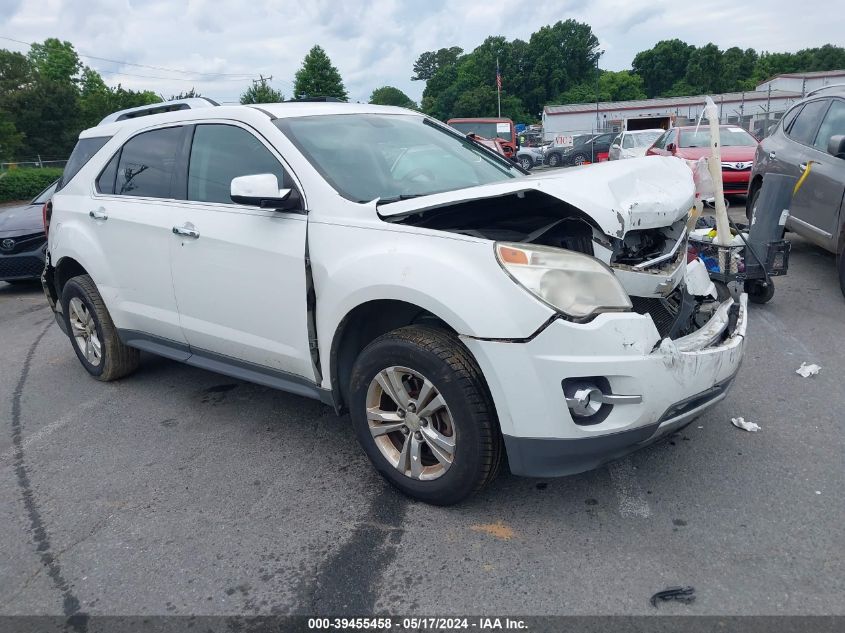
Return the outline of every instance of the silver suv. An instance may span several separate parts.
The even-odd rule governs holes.
[[[787,174],[804,180],[792,201],[787,228],[827,250],[836,254],[841,288],[845,295],[845,215],[842,198],[845,194],[845,84],[821,88],[810,93],[806,99],[797,104],[785,114],[772,134],[761,142],[756,153],[747,202],[747,214],[750,219],[761,188],[764,174],[769,173]]]

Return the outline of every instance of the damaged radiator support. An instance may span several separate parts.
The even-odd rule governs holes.
[[[650,316],[654,322],[659,334],[663,338],[668,337],[672,339],[683,337],[698,328],[695,317],[699,306],[696,299],[682,288],[678,288],[666,298],[631,297],[633,309],[637,313]]]

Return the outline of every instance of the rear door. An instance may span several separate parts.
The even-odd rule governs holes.
[[[775,160],[770,165],[771,171],[788,175],[797,179],[802,177],[809,161],[817,161],[819,152],[813,148],[822,121],[830,105],[830,99],[823,98],[807,102],[786,130],[786,140],[783,148],[778,148]],[[788,226],[808,239],[826,247],[831,235],[816,224],[820,212],[813,207],[819,204],[817,187],[818,183],[811,172],[819,165],[814,164],[809,175],[791,202]]]
[[[308,343],[305,257],[307,216],[301,213],[277,211],[235,204],[230,197],[230,183],[236,176],[275,173],[281,188],[296,186],[277,152],[253,129],[235,122],[215,122],[194,125],[189,154],[185,156],[187,170],[183,199],[172,219],[171,227],[182,234],[171,234],[172,270],[182,329],[192,352],[259,371],[266,369],[315,380]]]
[[[110,270],[109,279],[98,281],[99,288],[106,300],[115,323],[126,341],[136,342],[140,339],[158,338],[186,347],[179,321],[170,269],[170,253],[174,208],[172,185],[177,156],[186,128],[173,126],[145,131],[130,138],[106,165],[96,181],[96,192],[86,220],[94,225],[98,245]]]
[[[837,246],[839,218],[845,187],[845,161],[828,153],[827,148],[831,136],[845,134],[845,100],[832,99],[811,146],[805,150],[805,159],[798,167],[803,174],[809,171],[792,205],[792,213],[819,231],[819,239],[828,243],[822,245],[834,250]]]

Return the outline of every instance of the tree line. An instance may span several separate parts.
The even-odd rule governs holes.
[[[43,43],[33,43],[27,54],[0,49],[0,162],[39,159],[43,161],[67,159],[81,130],[97,125],[103,117],[117,110],[202,95],[193,88],[175,95],[165,96],[149,90],[135,91],[119,85],[109,87],[98,72],[83,64],[72,43],[48,37]],[[349,97],[338,72],[321,46],[314,46],[305,57],[294,78],[294,98],[326,96],[346,101]],[[245,89],[240,98],[241,103],[266,103],[283,101],[286,97],[270,85],[267,79],[260,77]]]
[[[520,121],[537,121],[544,105],[595,102],[597,95],[601,102],[671,96],[684,96],[750,90],[771,76],[782,73],[845,69],[845,48],[829,44],[792,53],[771,53],[733,47],[723,50],[713,43],[699,47],[674,39],[661,41],[651,48],[636,54],[631,69],[615,72],[600,69],[599,41],[588,25],[571,19],[542,27],[526,40],[491,36],[469,54],[457,46],[422,53],[414,63],[412,80],[425,81],[421,106],[424,112],[443,120],[453,117],[492,116],[497,113],[497,93],[495,79],[497,60],[502,77],[501,115]]]
[[[393,85],[374,89],[368,102],[418,109],[443,121],[453,117],[494,116],[497,112],[496,68],[498,63],[503,85],[501,97],[502,115],[518,121],[537,121],[544,105],[609,101],[718,93],[752,89],[760,82],[778,73],[845,69],[845,48],[828,44],[791,53],[771,53],[733,47],[723,50],[711,43],[697,48],[678,39],[660,41],[651,48],[636,54],[630,70],[612,71],[600,69],[599,41],[589,25],[572,19],[541,27],[526,40],[491,35],[469,53],[456,46],[421,53],[413,65],[412,80],[426,82],[420,105]],[[27,54],[0,49],[0,161],[40,158],[44,160],[67,158],[80,131],[97,124],[107,114],[122,109],[180,98],[201,96],[195,89],[166,97],[149,90],[138,91],[106,85],[99,73],[82,63],[72,43],[52,38],[33,44]],[[308,52],[295,76],[292,98],[327,96],[346,101],[349,97],[340,74],[322,47],[316,45]],[[287,98],[262,76],[244,90],[240,103],[266,103],[282,101]]]

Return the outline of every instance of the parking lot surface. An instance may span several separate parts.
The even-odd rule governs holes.
[[[596,471],[564,479],[530,480],[503,474],[490,488],[458,507],[438,508],[408,501],[386,486],[357,446],[349,421],[316,402],[145,355],[137,374],[115,383],[101,384],[84,373],[37,287],[0,285],[3,362],[0,366],[0,530],[4,560],[0,569],[0,613],[7,614],[452,614],[652,614],[651,594],[672,585],[694,585],[697,598],[693,604],[665,603],[660,614],[845,614],[843,423],[845,419],[845,303],[839,290],[832,256],[795,237],[789,276],[776,280],[776,297],[766,306],[751,305],[748,353],[729,397],[679,434]],[[819,375],[804,379],[794,372],[804,360],[823,366]],[[739,430],[729,420],[738,415],[763,427],[757,434]]]

